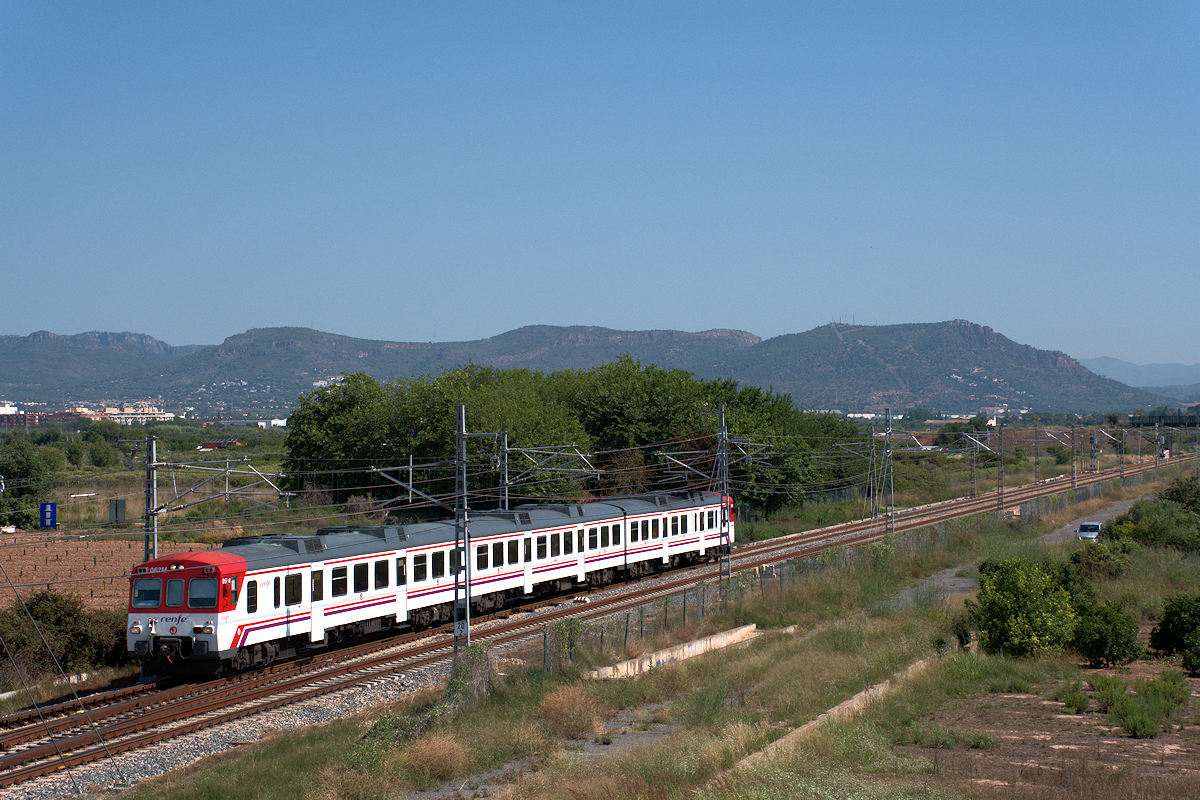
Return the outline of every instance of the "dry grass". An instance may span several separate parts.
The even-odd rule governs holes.
[[[599,731],[601,705],[582,687],[574,684],[557,688],[548,694],[539,705],[539,713],[557,735],[566,738],[575,739],[584,738]]]
[[[413,741],[402,750],[385,758],[382,771],[386,773],[396,772],[398,767],[421,783],[426,785],[442,781],[464,773],[471,762],[466,749],[452,735],[442,732],[433,732]]]

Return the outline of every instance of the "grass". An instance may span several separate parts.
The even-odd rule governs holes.
[[[243,797],[290,796],[273,782],[307,787],[300,797],[324,800],[397,795],[533,758],[535,765],[507,787],[513,798],[685,797],[707,783],[706,797],[795,796],[803,787],[847,797],[943,797],[942,791],[896,778],[933,771],[931,759],[895,753],[892,745],[907,741],[937,742],[945,749],[982,751],[997,748],[997,739],[984,731],[930,727],[924,718],[950,698],[1025,691],[1049,679],[1079,679],[1075,662],[1066,658],[1029,661],[963,654],[950,656],[849,722],[825,726],[799,753],[743,775],[722,773],[744,756],[913,661],[947,648],[957,610],[937,601],[931,592],[914,592],[910,604],[885,603],[922,576],[987,557],[1040,552],[1033,540],[1067,520],[1112,501],[1108,497],[1054,514],[1036,524],[1006,526],[989,516],[948,524],[853,551],[836,551],[812,560],[782,590],[745,580],[737,600],[705,620],[704,625],[723,629],[753,621],[768,629],[793,623],[815,635],[766,635],[744,647],[720,651],[626,681],[582,684],[572,667],[550,674],[537,670],[512,673],[480,701],[429,695],[396,706],[364,728],[362,722],[341,722],[285,738],[292,750],[278,756],[291,766],[275,772],[258,763],[274,742],[246,754],[219,759],[218,765],[140,792],[138,798]],[[674,732],[652,744],[628,750],[615,747],[601,763],[579,757],[578,748],[619,742],[619,733],[607,729],[605,722],[621,709],[635,710],[634,730],[671,722]],[[603,648],[588,650],[584,663],[618,657],[625,641],[612,636]],[[213,786],[258,788],[204,795]],[[1151,567],[1148,561],[1134,564],[1131,576]],[[634,641],[635,651],[655,646]]]

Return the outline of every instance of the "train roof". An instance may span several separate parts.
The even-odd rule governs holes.
[[[249,571],[268,569],[391,551],[412,547],[425,547],[453,542],[455,538],[455,522],[450,520],[402,525],[378,526],[345,526],[320,529],[315,535],[275,534],[231,539],[222,543],[221,550],[244,558]],[[720,502],[721,495],[711,492],[693,491],[686,493],[669,493],[661,492],[582,503],[550,504],[523,504],[509,511],[484,510],[470,512],[469,527],[472,540],[533,530],[581,525],[618,516],[636,516],[650,513],[682,510]]]

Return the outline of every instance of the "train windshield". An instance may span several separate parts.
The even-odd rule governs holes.
[[[132,608],[157,608],[160,604],[162,587],[160,578],[143,577],[133,580],[131,600]]]
[[[218,590],[218,584],[216,578],[193,578],[189,584],[189,592],[188,605],[193,608],[215,608],[217,604]]]

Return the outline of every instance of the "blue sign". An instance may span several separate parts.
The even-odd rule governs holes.
[[[57,524],[56,519],[57,507],[57,503],[40,503],[40,527],[44,529],[49,528],[56,528]]]

